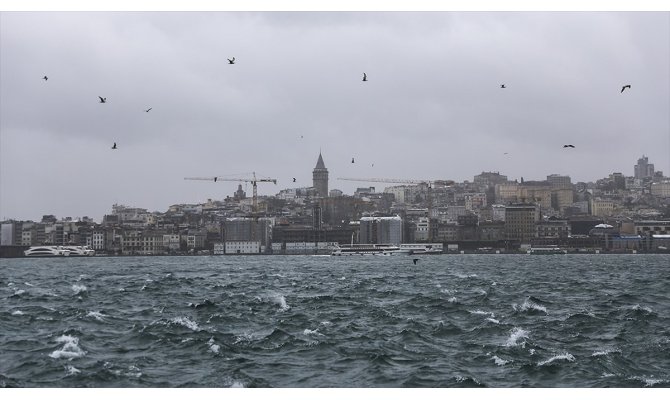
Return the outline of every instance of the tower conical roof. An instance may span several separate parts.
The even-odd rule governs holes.
[[[319,153],[319,155],[317,163],[315,169],[326,169],[321,153]]]

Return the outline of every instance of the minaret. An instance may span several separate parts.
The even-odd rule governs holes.
[[[323,159],[320,152],[316,166],[313,170],[313,186],[316,190],[318,197],[328,197],[328,171],[324,164]]]

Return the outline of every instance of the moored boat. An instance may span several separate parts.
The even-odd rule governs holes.
[[[382,256],[399,255],[404,255],[411,254],[411,250],[405,250],[396,245],[382,244],[353,244],[351,245],[343,245],[333,248],[331,255],[334,256],[347,256],[378,255]]]

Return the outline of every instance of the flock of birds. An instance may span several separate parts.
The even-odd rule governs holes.
[[[627,89],[631,89],[631,84],[627,84],[622,87],[620,93],[623,93]],[[103,104],[107,102],[107,97],[98,96],[99,98],[99,103]],[[227,59],[229,65],[235,65],[235,57],[231,57],[233,58]],[[566,144],[562,146],[565,149],[575,148],[575,145],[571,144]],[[368,78],[366,73],[363,73],[362,81],[367,83]],[[110,149],[114,150],[118,149],[116,141],[115,141]],[[505,89],[508,87],[504,84],[500,84],[500,89]],[[142,110],[147,113],[151,111],[152,107]],[[42,79],[47,82],[49,78],[46,74]],[[355,160],[352,156],[351,163],[355,163]],[[293,176],[293,182],[296,182],[296,178]],[[217,178],[215,176],[214,181],[216,182]],[[303,138],[302,134],[300,138]],[[503,154],[508,154],[507,152]],[[371,165],[374,167],[374,164]]]

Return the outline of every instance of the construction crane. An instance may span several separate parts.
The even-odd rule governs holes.
[[[252,172],[253,178],[249,179],[236,178],[218,177],[185,177],[184,180],[196,180],[215,181],[213,182],[222,181],[231,181],[240,182],[251,183],[253,188],[252,205],[252,211],[254,216],[258,215],[257,214],[257,182],[270,182],[276,185],[277,181],[276,179],[267,178],[263,178],[257,179],[255,172]]]
[[[428,187],[427,195],[428,209],[428,216],[429,228],[428,232],[429,236],[429,241],[432,241],[432,228],[430,223],[432,215],[432,187],[434,186],[446,187],[454,185],[455,182],[451,180],[424,180],[402,179],[376,178],[337,178],[340,180],[366,182],[398,183],[401,184],[426,184]]]

